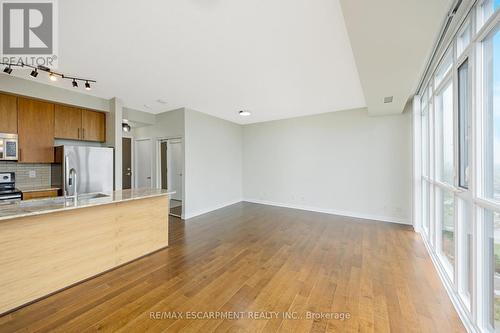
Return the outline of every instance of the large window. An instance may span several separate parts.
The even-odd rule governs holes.
[[[413,118],[422,123],[415,127],[416,134],[424,136],[419,140],[413,140],[416,146],[415,157],[422,160],[421,186],[416,186],[415,204],[421,211],[421,221],[416,220],[448,292],[453,295],[452,300],[461,313],[468,317],[464,324],[473,323],[469,331],[500,332],[500,10],[500,0],[477,0],[467,17],[460,17],[461,25],[449,44],[447,35],[444,43],[437,48],[436,56],[431,62],[430,70],[424,79],[424,85],[419,92],[421,103],[414,106],[420,108]]]
[[[483,177],[484,185],[484,195],[488,198],[492,199],[496,201],[500,201],[500,32],[496,31],[491,34],[483,43],[483,86],[484,92],[483,96],[484,116],[484,173]]]

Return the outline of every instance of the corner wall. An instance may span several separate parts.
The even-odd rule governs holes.
[[[185,116],[185,219],[195,216],[242,201],[242,129],[240,125],[195,111],[186,109]]]

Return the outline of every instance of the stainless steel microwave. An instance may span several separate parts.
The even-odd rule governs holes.
[[[8,134],[0,133],[0,161],[18,161],[18,134]]]

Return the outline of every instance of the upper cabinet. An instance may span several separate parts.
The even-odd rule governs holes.
[[[0,133],[18,134],[19,146],[19,163],[54,163],[54,139],[62,139],[101,142],[106,142],[106,113],[68,106],[0,93]]]
[[[19,146],[19,162],[24,163],[52,163],[54,160],[54,104],[45,102],[22,98],[18,98],[18,124]]]
[[[104,142],[106,138],[105,139],[106,125],[106,118],[104,113],[100,112],[93,111],[87,110],[82,110],[82,132],[83,140],[89,141],[93,141]]]
[[[18,133],[17,108],[17,97],[12,95],[0,94],[0,133],[6,133],[13,134]]]
[[[104,113],[76,108],[67,106],[57,105],[55,107],[55,138],[64,139],[104,142],[105,140],[106,118]]]
[[[55,138],[64,139],[78,140],[82,139],[82,113],[81,109],[72,107],[59,105],[55,105],[55,115],[54,128]]]

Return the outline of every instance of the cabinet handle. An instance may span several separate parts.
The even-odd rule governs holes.
[[[78,139],[80,139],[80,128],[78,128]]]
[[[82,139],[85,139],[85,128],[83,128],[82,131],[83,132]]]

